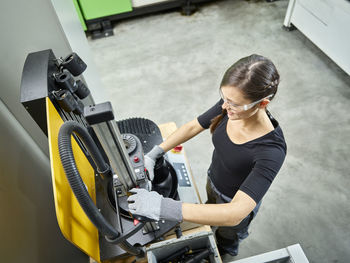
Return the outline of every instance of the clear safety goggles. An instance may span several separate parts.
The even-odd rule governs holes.
[[[243,105],[237,105],[231,102],[224,98],[224,96],[220,88],[219,90],[220,96],[223,101],[228,105],[231,110],[236,111],[246,111],[250,109],[265,99],[269,99],[269,98],[273,97],[273,94],[271,94],[257,101],[253,102],[249,104]]]

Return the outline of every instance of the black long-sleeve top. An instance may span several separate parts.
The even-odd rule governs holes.
[[[242,144],[236,144],[232,142],[227,133],[226,129],[228,118],[227,113],[213,133],[212,140],[215,148],[212,157],[212,162],[210,166],[210,177],[217,189],[228,197],[233,198],[239,189],[247,194],[257,203],[262,199],[283,164],[285,157],[287,148],[283,133],[277,121],[269,114],[268,115],[274,127],[274,130],[258,138]],[[199,123],[203,128],[208,129],[211,123],[211,120],[222,112],[222,107],[223,101],[221,100],[212,107],[197,118]]]

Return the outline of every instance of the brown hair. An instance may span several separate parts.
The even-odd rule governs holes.
[[[245,98],[253,102],[259,100],[272,94],[273,96],[269,99],[270,101],[274,98],[277,91],[280,80],[279,74],[274,64],[269,59],[259,55],[253,54],[253,55],[240,59],[229,68],[224,75],[220,87],[226,86],[235,87],[241,90]],[[212,134],[227,113],[226,110],[222,110],[221,114],[212,119],[210,128]]]

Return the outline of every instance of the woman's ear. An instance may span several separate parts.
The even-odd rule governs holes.
[[[259,106],[260,108],[264,108],[271,102],[267,99],[264,99],[264,100],[260,102]]]

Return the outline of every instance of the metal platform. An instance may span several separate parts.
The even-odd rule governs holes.
[[[299,243],[282,249],[276,250],[255,256],[243,259],[232,261],[230,262],[235,263],[309,263],[309,262],[302,249]]]

